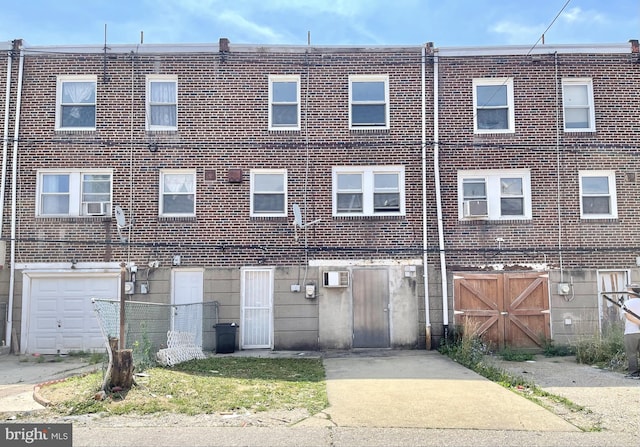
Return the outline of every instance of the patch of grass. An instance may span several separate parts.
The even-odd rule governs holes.
[[[161,412],[181,413],[190,415],[223,412],[245,409],[255,412],[269,410],[303,408],[314,414],[327,407],[328,403],[324,379],[324,371],[321,359],[272,359],[240,357],[210,358],[202,360],[194,360],[177,365],[172,368],[149,368],[144,376],[136,378],[137,385],[127,392],[109,394],[102,402],[93,398],[102,385],[102,372],[71,379],[41,388],[41,395],[53,403],[56,412],[67,415],[107,412],[111,414],[145,414]]]
[[[623,328],[618,326],[614,326],[606,330],[604,334],[595,336],[578,341],[575,347],[576,360],[580,363],[591,365],[595,365],[616,371],[624,370],[626,362],[626,356],[624,348],[624,341]]]
[[[543,355],[546,357],[551,357],[570,356],[575,355],[575,350],[572,346],[564,345],[556,345],[553,339],[549,339],[547,340],[543,340],[542,346],[543,348]]]
[[[509,361],[520,362],[534,359],[534,355],[532,352],[517,350],[507,347],[506,347],[500,351],[499,354],[504,360]]]

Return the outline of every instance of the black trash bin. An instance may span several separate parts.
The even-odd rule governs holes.
[[[219,323],[213,326],[216,331],[216,346],[215,353],[232,353],[235,351],[236,343],[236,330],[239,326],[235,323]]]

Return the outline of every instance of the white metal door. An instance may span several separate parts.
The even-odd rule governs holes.
[[[273,330],[272,326],[273,316],[273,305],[274,273],[272,268],[247,268],[241,270],[241,320],[240,324],[241,340],[241,349],[250,349],[273,348]]]
[[[186,332],[191,332],[195,334],[195,344],[202,347],[202,323],[203,319],[202,314],[203,293],[204,273],[202,269],[179,269],[177,270],[172,270],[172,303],[174,305],[172,316],[172,330]]]
[[[599,292],[604,293],[608,296],[616,301],[621,299],[624,301],[628,296],[624,294],[610,293],[613,292],[622,292],[626,291],[629,280],[629,272],[625,270],[598,270],[598,284]],[[624,317],[620,308],[599,294],[598,298],[600,330],[604,332],[613,325],[624,326]]]
[[[120,286],[119,277],[114,275],[98,275],[68,274],[60,273],[55,276],[40,276],[26,277],[28,308],[28,317],[22,331],[27,342],[21,349],[22,353],[64,354],[74,351],[91,351],[105,349],[105,342],[97,319],[95,315],[91,298],[118,299]]]

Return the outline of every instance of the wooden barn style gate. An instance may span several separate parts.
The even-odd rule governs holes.
[[[483,340],[500,349],[507,347],[519,349],[541,349],[545,341],[550,339],[550,316],[548,280],[548,274],[544,272],[508,272],[474,273],[460,272],[453,275],[454,295],[454,324],[463,326],[481,336]]]

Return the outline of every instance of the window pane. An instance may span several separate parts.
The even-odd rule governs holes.
[[[356,190],[360,191],[362,188],[362,178],[360,174],[338,174],[337,179],[337,186],[339,191],[348,190]]]
[[[522,182],[522,178],[501,178],[501,195],[514,195],[521,196],[523,193]]]
[[[352,125],[385,125],[386,115],[385,117],[386,104],[374,105],[358,105],[354,104],[352,107]]]
[[[593,194],[609,194],[609,181],[608,177],[582,177],[582,192],[584,195]]]
[[[524,200],[521,198],[501,198],[501,215],[505,216],[510,215],[515,215],[519,216],[524,215]]]
[[[610,202],[608,197],[583,197],[583,214],[611,214],[610,206]]]
[[[173,213],[194,214],[194,196],[191,194],[164,194],[163,197],[163,213]]]
[[[508,109],[504,108],[505,109],[477,109],[477,125],[478,129],[508,129]]]
[[[400,198],[398,193],[375,193],[374,196],[374,211],[400,211]]]
[[[565,128],[590,128],[589,117],[589,109],[577,108],[572,108],[568,109],[565,109]]]
[[[398,175],[394,173],[392,174],[374,174],[374,185],[375,189],[392,189],[397,190],[399,182]]]
[[[62,104],[95,104],[95,82],[62,82]]]
[[[42,195],[42,214],[69,214],[69,195],[65,194],[66,195]]]
[[[284,213],[284,203],[285,199],[284,194],[254,194],[254,202],[253,211],[256,213]]]
[[[275,105],[275,103],[272,107],[272,126],[286,126],[297,125],[297,105]]]
[[[363,212],[362,198],[362,194],[356,193],[352,194],[339,193],[337,196],[337,212]]]
[[[194,186],[193,175],[189,174],[165,174],[163,178],[163,193],[190,193],[194,192]]]
[[[297,103],[297,82],[272,82],[272,102],[293,102]]]
[[[176,127],[177,123],[176,105],[151,105],[150,108],[150,124],[152,125],[159,126]]]
[[[589,104],[588,89],[586,85],[564,85],[564,100],[565,106],[588,106]]]
[[[151,93],[151,97],[150,99],[152,103],[161,103],[176,104],[176,82],[166,82],[152,81],[150,84]]]
[[[52,174],[50,175],[43,175],[43,185],[42,189],[43,193],[69,193],[69,175],[61,174]]]
[[[463,199],[478,198],[486,198],[486,186],[484,181],[463,181]]]
[[[477,107],[484,107],[507,106],[507,85],[492,85],[490,86],[477,86]]]
[[[254,192],[284,192],[284,176],[281,174],[255,174],[254,177]]]
[[[95,106],[67,106],[63,105],[61,109],[61,127],[95,127]]]
[[[100,175],[102,174],[92,175],[88,174],[83,176],[83,182],[82,189],[83,187],[82,202],[110,202],[110,185],[111,183],[109,175]]]
[[[385,102],[385,82],[379,81],[381,82],[352,82],[352,101],[372,101]]]

